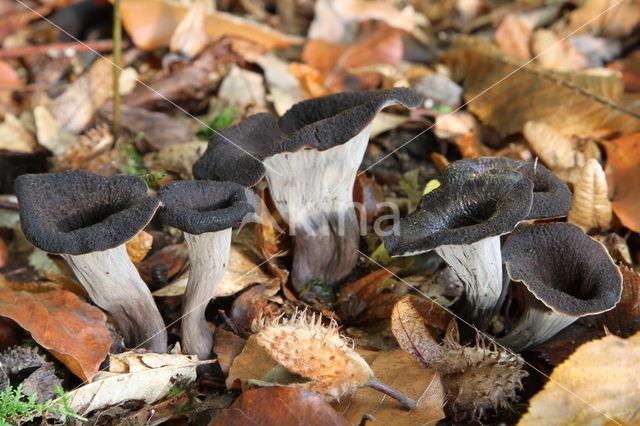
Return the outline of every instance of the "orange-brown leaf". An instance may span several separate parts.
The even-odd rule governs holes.
[[[90,381],[98,371],[100,363],[105,359],[112,342],[110,333],[106,326],[106,316],[101,310],[81,300],[71,292],[60,290],[34,294],[25,292],[0,289],[0,315],[10,318],[32,334],[33,339],[45,348],[69,368],[72,372],[83,380]]]
[[[424,319],[413,305],[409,296],[405,296],[396,303],[393,309],[391,317],[391,327],[401,349],[413,356],[425,367],[432,366],[444,353],[443,349],[434,338],[425,324]]]
[[[640,170],[638,166],[638,159],[640,159],[640,133],[636,133],[605,143],[607,154],[607,161],[606,172],[608,180],[613,189],[613,195],[612,206],[615,213],[623,225],[636,232],[640,232],[640,216],[638,212],[640,208]]]
[[[241,426],[270,425],[305,426],[322,426],[327,425],[346,426],[350,425],[345,418],[334,410],[329,404],[311,392],[304,391],[289,387],[267,387],[244,392],[233,405],[211,421],[208,426],[224,426],[228,425]]]

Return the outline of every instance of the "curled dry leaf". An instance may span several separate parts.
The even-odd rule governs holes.
[[[638,212],[640,208],[640,173],[638,169],[638,158],[640,158],[640,132],[631,135],[613,140],[605,143],[607,155],[607,177],[613,189],[612,208],[623,225],[636,232],[640,232],[640,216]]]
[[[35,151],[37,146],[35,137],[15,115],[9,113],[5,115],[4,120],[0,125],[0,149],[14,152],[27,153],[31,153]]]
[[[171,51],[180,53],[190,58],[197,56],[204,48],[210,39],[206,32],[205,23],[205,17],[208,2],[205,0],[196,0],[191,5],[186,15],[177,26],[171,37],[169,45]]]
[[[550,30],[541,28],[534,32],[531,44],[532,48],[532,52],[538,64],[546,69],[564,72],[576,71],[587,68],[589,64],[587,58],[567,40],[559,36]]]
[[[138,47],[147,50],[168,46],[175,29],[188,13],[188,6],[180,2],[167,0],[124,0],[121,7],[123,24],[127,32]],[[209,37],[216,39],[226,36],[234,36],[247,39],[265,46],[269,49],[285,47],[302,42],[303,38],[281,33],[271,28],[227,13],[215,11],[207,13],[204,18],[204,27]]]
[[[143,400],[148,403],[152,403],[167,395],[176,381],[193,382],[196,377],[196,367],[209,361],[198,361],[197,356],[176,354],[165,354],[124,352],[120,354],[109,356],[109,371],[99,373],[93,382],[83,386],[69,393],[69,405],[82,414],[86,414],[92,411],[129,400]]]
[[[111,335],[106,326],[106,316],[101,310],[81,300],[71,292],[59,290],[33,294],[22,291],[0,289],[0,315],[11,319],[18,323],[21,327],[30,332],[33,339],[46,349],[64,364],[77,376],[86,381],[91,381],[98,371],[100,365],[108,353],[112,342]]]
[[[77,138],[72,134],[64,130],[56,119],[46,107],[40,105],[35,108],[33,112],[36,126],[38,143],[46,148],[56,156],[63,154],[77,143]]]
[[[496,30],[495,35],[495,42],[504,52],[508,54],[523,60],[527,60],[531,59],[531,54],[530,45],[533,29],[533,22],[518,14],[509,13],[502,21]]]
[[[132,239],[128,241],[125,245],[128,255],[132,262],[137,263],[141,262],[146,256],[152,247],[153,241],[153,236],[143,230],[135,235]]]
[[[413,305],[409,296],[405,296],[395,304],[391,316],[391,325],[393,333],[397,340],[400,347],[406,352],[412,355],[420,362],[423,367],[430,367],[443,356],[444,352],[443,348],[437,343],[420,313]]]
[[[332,320],[328,326],[322,325],[322,315],[308,315],[306,311],[294,313],[291,319],[286,319],[282,316],[274,320],[267,320],[263,318],[253,323],[257,341],[269,354],[274,359],[289,371],[307,378],[311,381],[295,386],[312,391],[329,400],[339,399],[341,396],[355,392],[359,387],[368,386],[374,374],[366,361],[355,351],[350,342],[339,334],[337,323]]]
[[[626,339],[611,335],[582,345],[564,362],[553,370],[549,380],[541,391],[531,399],[529,409],[519,422],[519,426],[576,424],[583,425],[604,425],[615,419],[616,423],[633,424],[640,422],[640,413],[638,409],[638,401],[640,397],[640,371],[638,367],[640,360],[640,332]],[[566,391],[571,388],[571,394]]]
[[[325,401],[313,393],[303,390],[287,387],[266,387],[246,391],[236,400],[232,406],[225,410],[211,421],[208,426],[225,426],[229,425],[240,426],[269,425],[306,426],[322,426],[327,425],[346,426],[350,424],[343,416],[338,413]]]
[[[279,290],[279,286],[267,286],[260,284],[247,289],[234,300],[229,315],[230,319],[239,331],[244,332],[251,330],[252,322],[261,316],[276,317],[281,313],[281,309],[274,303],[270,300]]]
[[[242,352],[245,346],[246,341],[232,332],[223,329],[219,327],[217,327],[214,334],[214,352],[216,356],[218,364],[225,375],[229,373],[229,369],[233,362]]]
[[[542,121],[529,121],[524,124],[523,133],[532,149],[550,169],[555,170],[570,169],[574,167],[582,167],[585,161],[584,154],[577,149],[570,139],[554,128]]]
[[[594,229],[606,229],[610,228],[613,213],[611,203],[608,196],[608,189],[605,174],[599,162],[594,159],[590,159],[584,166],[579,180],[575,186],[571,210],[568,215],[568,222],[581,227],[586,231]]]
[[[640,21],[640,2],[637,0],[626,1],[618,3],[612,3],[608,0],[588,0],[582,3],[582,6],[571,12],[565,33],[585,33],[615,38],[625,37],[631,33]]]

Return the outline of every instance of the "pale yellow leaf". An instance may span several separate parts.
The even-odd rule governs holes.
[[[170,45],[171,52],[179,52],[191,58],[197,56],[204,48],[210,40],[205,28],[205,17],[209,0],[195,0],[186,15],[180,22],[171,36]]]
[[[551,170],[560,170],[569,169],[575,167],[582,167],[585,161],[584,156],[575,146],[570,139],[554,128],[541,121],[529,121],[525,123],[523,130],[524,135],[532,149]]]
[[[568,215],[568,222],[581,227],[586,231],[593,229],[607,229],[610,227],[612,218],[612,207],[609,199],[606,178],[603,168],[598,161],[594,159],[590,159],[585,165],[582,170],[580,178],[575,186],[571,210]]]
[[[37,148],[35,137],[15,115],[9,113],[5,115],[5,121],[0,124],[0,149],[16,152],[31,153]]]

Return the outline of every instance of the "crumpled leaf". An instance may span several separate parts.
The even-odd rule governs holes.
[[[625,135],[640,130],[640,108],[627,105],[620,101],[623,91],[623,83],[619,76],[613,75],[604,76],[572,73],[557,73],[543,70],[530,64],[515,72],[523,63],[515,58],[504,55],[499,49],[488,42],[479,38],[462,37],[442,58],[451,67],[454,80],[464,80],[465,96],[466,101],[474,100],[468,105],[469,110],[478,116],[482,122],[505,134],[520,132],[527,121],[543,121],[551,127],[562,130],[563,134],[570,136],[574,134],[594,135],[598,129],[605,128],[615,129]],[[558,104],[569,105],[562,114],[557,113]]]
[[[72,134],[64,130],[56,119],[46,107],[40,105],[35,107],[33,112],[36,126],[38,143],[46,148],[56,156],[64,154],[70,148],[77,143],[77,138]]]
[[[137,263],[141,262],[146,256],[152,247],[153,241],[153,236],[145,231],[141,229],[131,240],[127,241],[125,245],[128,255],[132,262]]]
[[[35,151],[37,147],[35,136],[28,130],[19,118],[14,115],[9,113],[4,116],[4,121],[0,125],[0,149],[16,152],[26,153],[30,153]]]
[[[638,213],[640,209],[640,173],[637,162],[640,157],[640,132],[620,138],[605,143],[607,154],[607,165],[606,170],[607,178],[613,189],[612,208],[623,225],[636,232],[640,232],[640,217]]]
[[[59,290],[33,294],[22,291],[0,289],[0,315],[10,318],[30,333],[34,340],[46,349],[63,363],[77,376],[89,382],[97,374],[100,364],[108,353],[112,342],[111,335],[106,325],[106,316],[101,310],[83,301],[77,296],[69,291]]]
[[[561,37],[551,30],[542,28],[536,30],[533,35],[531,44],[532,48],[532,53],[539,65],[547,69],[556,71],[565,72],[575,71],[587,68],[589,64],[587,58],[567,40]]]
[[[208,426],[225,426],[230,425],[239,426],[272,425],[280,424],[290,426],[322,426],[326,425],[347,426],[351,423],[338,413],[326,402],[314,394],[310,392],[289,387],[265,387],[244,392],[231,406],[210,422]]]
[[[337,411],[343,415],[351,424],[357,424],[366,413],[375,418],[366,424],[375,425],[411,426],[415,425],[434,424],[443,417],[444,393],[440,377],[434,369],[421,368],[420,364],[410,355],[399,349],[386,352],[358,351],[369,363],[377,379],[416,401],[418,406],[412,410],[407,410],[397,401],[381,393],[370,388],[360,388],[355,394],[343,397],[339,402],[333,404]]]
[[[217,361],[223,373],[224,374],[228,374],[230,367],[235,359],[241,354],[246,344],[246,340],[227,330],[217,327],[214,333],[214,352],[216,355]]]
[[[582,167],[584,164],[584,154],[577,149],[569,138],[543,121],[529,121],[524,124],[523,133],[532,149],[550,169],[554,170],[563,169],[569,169],[575,167]]]
[[[621,38],[629,35],[640,22],[640,4],[639,0],[624,1],[617,3],[612,3],[608,0],[587,0],[578,8],[569,14],[569,23],[565,29],[566,34],[575,32],[579,33],[585,33],[614,38]]]
[[[608,197],[608,189],[605,174],[599,162],[594,159],[590,159],[584,166],[579,180],[575,186],[573,195],[572,206],[567,218],[568,222],[580,226],[583,230],[588,231],[594,229],[609,229],[613,215],[611,203]]]
[[[271,370],[279,364],[277,363],[258,342],[255,334],[252,334],[247,341],[240,355],[235,358],[232,363],[225,383],[228,389],[246,389],[250,380],[255,379],[261,379]]]
[[[266,105],[266,91],[264,85],[264,79],[261,74],[254,72],[242,69],[234,64],[220,85],[218,93],[219,98],[226,101],[230,105],[232,105],[242,110],[249,105],[256,106],[262,106]]]
[[[194,355],[166,354],[125,352],[120,354],[111,355],[109,359],[109,371],[101,372],[96,376],[93,382],[74,390],[69,393],[69,405],[77,411],[83,414],[102,408],[129,400],[143,400],[148,403],[152,403],[164,397],[170,390],[176,381],[193,382],[196,377],[196,367],[210,361],[200,361]]]
[[[510,13],[505,17],[497,28],[494,36],[496,44],[506,53],[520,59],[525,60],[531,59],[531,53],[530,46],[533,29],[533,22],[520,14]]]
[[[175,29],[188,13],[188,6],[179,2],[166,0],[123,0],[121,5],[122,21],[127,32],[138,47],[147,50],[168,46]],[[231,14],[217,11],[207,13],[205,17],[205,28],[209,37],[216,39],[225,36],[237,36],[263,45],[269,49],[284,47],[300,43],[303,39],[299,37],[282,33],[271,28]]]
[[[554,369],[543,389],[530,400],[529,410],[518,423],[519,426],[536,425],[558,425],[577,424],[586,426],[611,424],[609,419],[614,419],[625,424],[637,424],[640,420],[640,412],[638,406],[640,387],[640,332],[626,339],[611,335],[582,345],[563,363]],[[598,411],[603,412],[607,416],[601,415]]]
[[[208,2],[205,0],[196,0],[191,5],[186,15],[177,26],[170,39],[170,50],[173,52],[179,52],[190,58],[197,56],[204,48],[210,40],[206,32],[205,23],[205,15],[207,11]]]
[[[160,168],[177,173],[184,179],[193,179],[192,170],[193,164],[200,158],[207,148],[208,143],[203,141],[195,141],[193,142],[187,142],[175,145],[166,146],[158,151],[153,161],[154,166]]]
[[[411,303],[410,297],[406,296],[395,304],[392,312],[391,319],[392,330],[396,338],[401,349],[413,356],[418,360],[423,367],[428,367],[433,366],[434,362],[441,358],[444,354],[444,350],[434,339],[431,332],[425,323],[423,318]]]
[[[17,383],[12,383],[13,387],[19,384],[23,386],[23,393],[26,395],[32,395],[37,394],[36,402],[41,403],[56,396],[56,392],[55,385],[62,385],[62,380],[58,378],[55,374],[54,364],[46,360],[39,352],[37,347],[33,348],[28,348],[16,346],[0,353],[0,377],[5,374],[14,376],[19,375],[26,369],[37,369],[29,374],[22,380]],[[2,381],[0,378],[0,389],[2,389]]]

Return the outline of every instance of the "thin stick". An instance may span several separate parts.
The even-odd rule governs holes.
[[[121,107],[120,89],[119,84],[122,62],[121,16],[120,11],[120,0],[115,0],[113,4],[113,57],[114,61],[113,72],[113,123],[112,130],[114,141],[118,140],[120,133]]]
[[[374,377],[372,377],[369,382],[368,386],[385,394],[397,400],[403,404],[407,408],[411,410],[415,408],[417,404],[416,401],[412,399],[395,389],[381,382]]]

